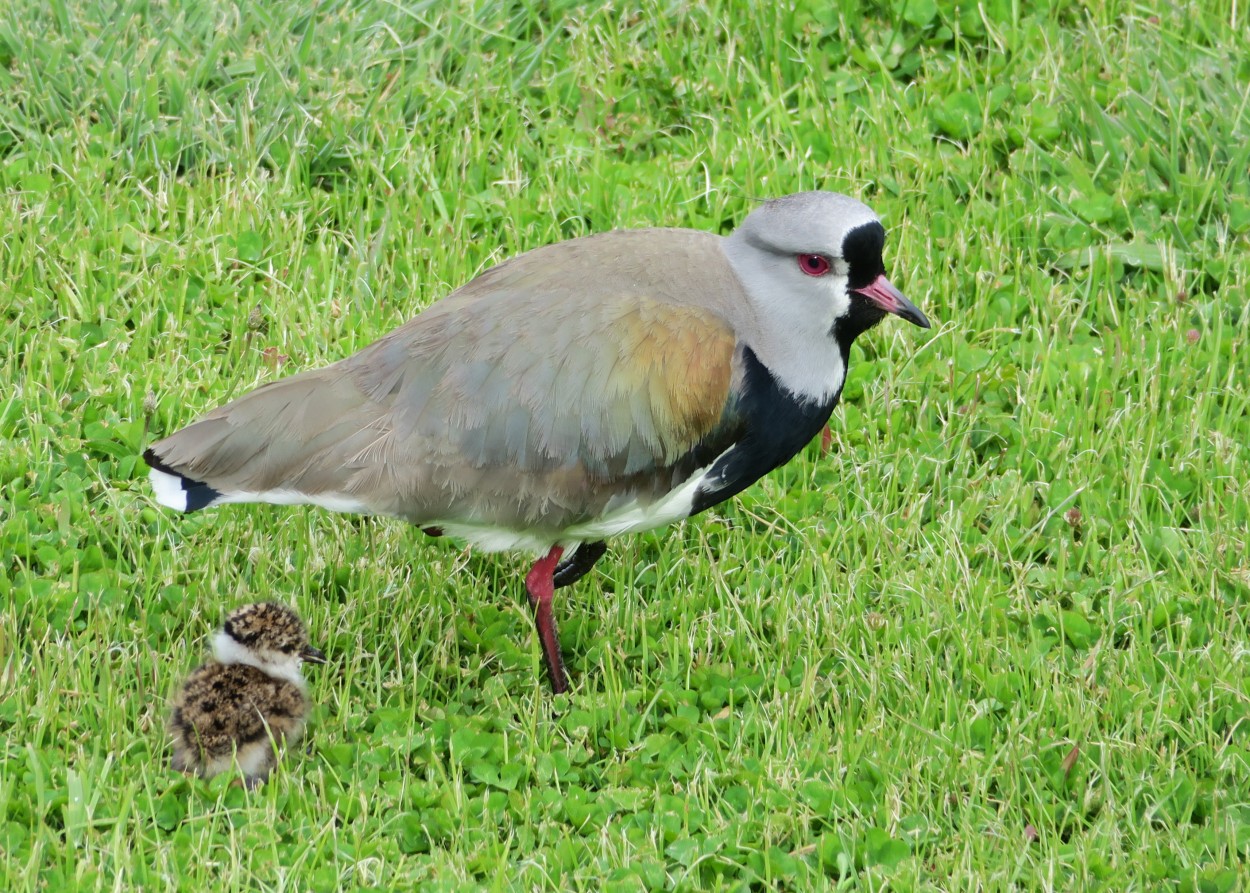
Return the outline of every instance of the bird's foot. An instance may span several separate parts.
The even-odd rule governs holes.
[[[591,570],[595,564],[606,552],[606,544],[603,540],[581,544],[572,555],[559,562],[556,566],[553,573],[553,583],[555,588],[563,588],[577,582]]]

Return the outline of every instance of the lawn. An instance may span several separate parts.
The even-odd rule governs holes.
[[[1245,3],[934,3],[581,3],[8,0],[0,16],[0,890],[45,890],[1117,890],[1245,890],[1250,844],[1250,45]],[[613,228],[678,225],[727,233],[759,199],[811,188],[841,190],[869,202],[886,223],[888,274],[935,322],[926,332],[892,319],[859,340],[827,455],[817,443],[730,503],[671,529],[616,540],[594,573],[556,598],[573,691],[551,696],[521,585],[523,557],[477,555],[389,520],[253,505],[180,516],[154,503],[140,456],[144,445],[257,384],[348,355],[495,262],[552,241]],[[259,792],[172,773],[164,724],[169,698],[231,606],[272,597],[297,606],[332,663],[308,669],[315,706],[308,741]]]

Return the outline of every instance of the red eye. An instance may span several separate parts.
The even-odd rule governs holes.
[[[818,254],[801,254],[797,256],[799,268],[806,274],[812,276],[822,276],[829,272],[831,266],[828,259]]]

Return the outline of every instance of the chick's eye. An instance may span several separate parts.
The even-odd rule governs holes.
[[[812,276],[821,276],[829,272],[831,265],[829,260],[823,256],[818,254],[800,254],[797,258],[800,269],[806,274]]]

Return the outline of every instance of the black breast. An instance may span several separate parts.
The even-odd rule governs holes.
[[[743,433],[733,446],[716,460],[707,477],[695,493],[691,514],[696,514],[732,497],[769,472],[792,459],[825,425],[840,396],[841,388],[824,402],[803,399],[784,389],[750,349],[744,349],[744,378],[733,414]]]

